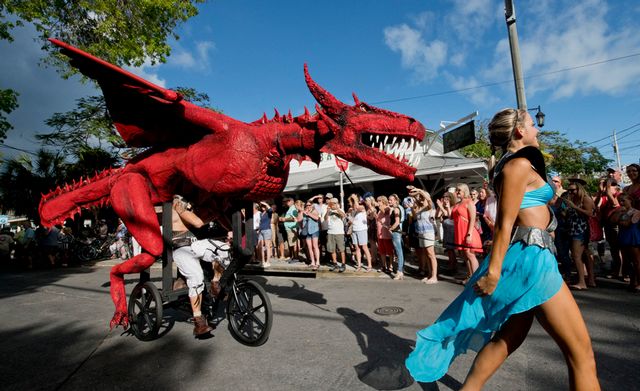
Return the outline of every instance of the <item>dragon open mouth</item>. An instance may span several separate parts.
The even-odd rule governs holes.
[[[396,160],[400,163],[416,168],[419,166],[420,160],[423,154],[423,150],[418,139],[412,136],[376,134],[363,134],[361,142],[367,147],[374,149],[376,153],[381,153]]]

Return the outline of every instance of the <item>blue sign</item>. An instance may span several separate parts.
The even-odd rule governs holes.
[[[0,215],[0,225],[7,225],[9,222],[8,215]]]

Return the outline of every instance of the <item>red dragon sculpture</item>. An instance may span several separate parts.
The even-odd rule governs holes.
[[[107,106],[116,128],[129,146],[150,148],[126,163],[124,167],[105,171],[94,176],[57,189],[42,197],[39,209],[42,223],[46,225],[61,223],[86,207],[110,205],[142,247],[143,252],[112,268],[110,273],[111,295],[115,305],[115,313],[109,325],[129,327],[123,274],[140,272],[151,266],[162,253],[163,241],[153,206],[172,199],[173,195],[180,194],[191,200],[200,215],[213,216],[231,202],[242,200],[254,201],[272,198],[280,194],[286,186],[290,161],[294,158],[320,162],[320,152],[331,153],[380,173],[411,181],[416,170],[403,155],[414,150],[425,135],[425,127],[413,118],[371,106],[361,101],[354,95],[355,105],[351,106],[341,102],[313,81],[305,64],[304,71],[306,83],[316,101],[317,114],[311,115],[307,109],[300,117],[276,114],[270,121],[266,117],[251,123],[246,123],[185,101],[179,93],[153,84],[113,65],[58,40],[51,39],[84,75],[97,80],[103,91]]]

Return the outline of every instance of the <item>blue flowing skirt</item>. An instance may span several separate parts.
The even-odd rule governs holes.
[[[418,332],[415,350],[409,356],[406,361],[406,366],[415,380],[423,382],[433,382],[445,375],[450,365],[456,357],[470,349],[477,352],[484,347],[511,315],[524,312],[541,304],[553,297],[559,290],[563,281],[558,269],[556,258],[549,249],[544,249],[538,246],[517,242],[510,245],[503,261],[501,277],[495,290],[492,295],[481,297],[475,293],[473,286],[477,280],[486,274],[490,256],[486,257],[469,281],[462,293],[448,306],[434,324]]]

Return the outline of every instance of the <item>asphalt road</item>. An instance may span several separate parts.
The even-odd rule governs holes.
[[[269,293],[274,312],[274,321],[269,340],[261,347],[246,347],[232,338],[225,319],[214,332],[212,338],[201,340],[193,338],[187,314],[176,310],[165,310],[166,327],[161,330],[161,337],[151,342],[142,342],[119,329],[109,332],[108,324],[114,310],[109,293],[108,267],[95,266],[46,271],[0,274],[1,341],[0,388],[7,390],[85,390],[212,390],[366,390],[377,389],[458,390],[473,359],[473,353],[460,357],[441,381],[428,384],[414,383],[403,371],[403,363],[413,344],[416,331],[431,323],[463,287],[449,282],[428,286],[416,280],[394,281],[387,278],[354,278],[345,275],[318,279],[254,276]],[[637,390],[640,383],[640,296],[626,292],[623,285],[609,280],[599,280],[600,288],[575,293],[592,336],[602,388],[606,390]],[[568,390],[566,368],[560,351],[539,325],[535,324],[526,341],[506,362],[487,385],[486,390]],[[399,306],[404,312],[389,316],[376,315],[373,310],[383,306]],[[129,293],[137,280],[131,278],[126,285]]]

